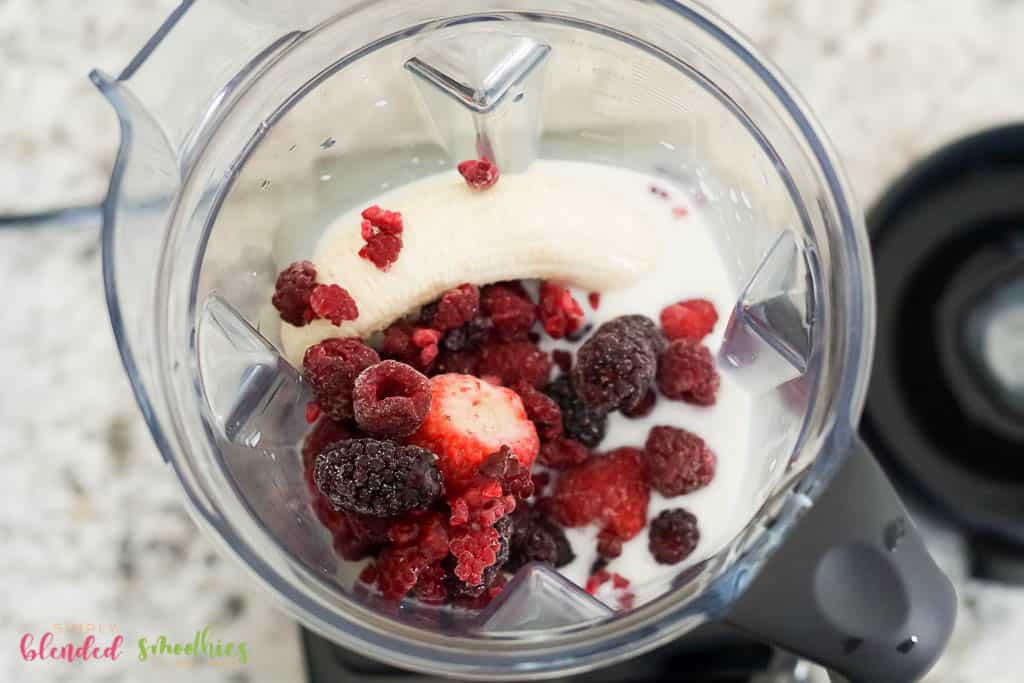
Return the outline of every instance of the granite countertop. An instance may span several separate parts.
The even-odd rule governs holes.
[[[102,295],[95,223],[85,220],[67,228],[0,227],[0,281],[9,301],[0,320],[0,351],[6,359],[0,403],[0,437],[7,493],[0,504],[0,535],[5,551],[0,562],[0,680],[123,681],[146,679],[234,683],[301,680],[302,663],[296,629],[238,566],[220,556],[184,513],[173,475],[163,464],[138,413],[115,351]],[[865,207],[906,166],[941,143],[977,128],[1018,119],[1024,111],[1024,60],[1019,59],[1019,41],[1024,32],[1024,3],[1007,0],[821,3],[808,0],[734,2],[717,8],[767,53],[802,91],[835,143]],[[117,141],[116,118],[85,77],[93,65],[117,72],[176,2],[172,0],[131,0],[103,4],[62,0],[6,0],[0,3],[0,112],[0,215],[96,203],[104,192]],[[1024,591],[965,580],[955,537],[935,527],[933,545],[960,586],[963,608],[953,645],[928,680],[946,683],[1008,683],[1019,680],[1020,654],[1013,635],[1024,632]],[[59,624],[112,624],[133,639],[163,634],[182,642],[207,625],[222,640],[247,640],[251,656],[247,666],[91,663],[84,666],[22,662],[14,642],[23,632],[40,633]]]

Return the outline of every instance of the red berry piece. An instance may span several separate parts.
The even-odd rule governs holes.
[[[420,575],[431,563],[413,546],[387,546],[381,551],[376,564],[378,573],[377,582],[378,588],[386,599],[398,600],[404,597],[416,584]]]
[[[657,395],[653,388],[648,390],[642,400],[633,408],[629,410],[625,410],[621,411],[624,416],[635,419],[645,417],[653,411],[657,401]]]
[[[386,233],[378,233],[371,236],[363,247],[358,252],[359,256],[371,262],[381,271],[387,271],[398,258],[403,246],[402,238]]]
[[[414,590],[415,597],[422,603],[430,605],[442,605],[448,601],[447,572],[440,561],[428,566],[420,572]]]
[[[377,352],[365,345],[359,339],[347,338],[335,338],[326,340],[306,349],[303,361],[303,373],[310,383],[317,402],[324,413],[338,421],[353,417],[352,406],[352,393],[355,380],[362,371],[380,361]]]
[[[705,299],[692,299],[672,304],[661,311],[660,318],[661,326],[669,340],[682,339],[689,339],[698,342],[711,332],[718,319],[718,314],[713,304]]]
[[[558,470],[570,469],[581,464],[589,458],[591,453],[584,445],[572,439],[566,438],[559,438],[554,440],[542,443],[538,455],[538,462],[543,465]]]
[[[436,330],[445,331],[463,326],[473,320],[480,308],[480,291],[476,286],[467,283],[445,292],[439,300],[432,321],[432,325]]]
[[[562,338],[577,331],[582,327],[584,320],[584,312],[569,290],[552,282],[546,281],[541,285],[540,292],[539,317],[545,330],[552,338]]]
[[[362,218],[374,228],[386,234],[397,235],[402,234],[404,227],[402,217],[400,212],[390,211],[383,209],[376,204],[364,210],[361,214]]]
[[[572,367],[572,354],[570,351],[563,349],[555,349],[551,351],[551,357],[554,364],[556,366],[560,369],[562,373],[569,373]]]
[[[439,344],[441,334],[436,330],[428,328],[417,328],[412,335],[412,344],[420,350],[417,359],[417,364],[420,368],[429,369],[431,365],[437,357],[439,353]]]
[[[412,338],[416,328],[411,324],[404,322],[396,322],[388,327],[383,331],[379,349],[380,355],[385,358],[396,360],[412,365],[417,362],[421,350],[414,344]]]
[[[716,402],[720,381],[709,350],[702,344],[686,339],[679,339],[672,342],[659,359],[657,378],[657,386],[665,396],[671,399],[706,406],[712,405]]]
[[[644,527],[649,496],[646,466],[643,451],[633,448],[619,448],[599,457],[591,457],[581,466],[564,472],[557,483],[554,496],[556,515],[565,526],[580,526],[595,521],[601,523],[603,528],[620,539],[627,540],[635,536]]]
[[[512,495],[522,501],[533,495],[534,489],[529,467],[524,467],[517,457],[508,446],[502,446],[499,450],[486,458],[478,470],[478,476],[491,478],[500,484],[504,493]]]
[[[364,432],[391,437],[406,436],[416,431],[425,418],[430,406],[431,394],[428,378],[410,366],[393,360],[385,360],[364,370],[355,381],[353,392],[353,410],[356,421]]]
[[[521,341],[493,344],[483,349],[478,371],[483,375],[493,375],[499,377],[504,385],[515,385],[522,382],[538,388],[547,383],[551,370],[551,361],[549,355],[531,342]]]
[[[700,536],[696,516],[681,508],[677,508],[663,511],[651,522],[649,532],[649,548],[656,561],[662,564],[676,564],[690,555],[699,543]]]
[[[310,298],[310,307],[317,317],[327,319],[337,326],[346,321],[354,320],[359,316],[358,306],[347,290],[335,284],[329,285],[317,285],[314,289]]]
[[[537,428],[538,434],[542,441],[550,441],[561,436],[563,432],[562,415],[558,404],[551,398],[538,390],[531,384],[524,382],[519,382],[513,388],[521,397],[527,415]]]
[[[306,404],[305,413],[305,418],[307,423],[312,424],[316,422],[320,415],[321,411],[320,406],[314,402],[310,402]]]
[[[592,310],[597,311],[600,305],[601,295],[599,292],[590,292],[588,295],[588,299],[590,306]]]
[[[716,457],[701,438],[686,430],[669,426],[655,426],[651,430],[647,439],[645,449],[648,465],[649,479],[653,487],[668,498],[692,492],[707,485],[713,479],[716,468]]]
[[[617,536],[607,530],[604,530],[599,533],[597,541],[597,550],[599,555],[605,558],[612,559],[621,555],[623,541]]]
[[[536,305],[531,301],[528,295],[518,283],[503,283],[486,287],[481,293],[481,308],[492,321],[495,332],[504,340],[524,340],[537,319]]]
[[[483,190],[488,189],[497,183],[500,176],[497,166],[490,161],[485,159],[467,160],[459,163],[458,170],[470,188],[477,190]]]
[[[313,317],[309,310],[310,298],[316,285],[316,268],[310,261],[299,261],[291,264],[280,273],[276,281],[275,292],[272,297],[272,304],[279,312],[282,320],[296,326],[303,326]]]

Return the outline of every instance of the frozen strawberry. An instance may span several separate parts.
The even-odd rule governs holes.
[[[718,319],[718,314],[713,304],[705,299],[690,299],[673,304],[661,310],[660,319],[661,325],[667,337],[671,340],[683,338],[698,341],[711,332]]]
[[[520,397],[510,389],[494,386],[473,376],[457,374],[441,374],[433,377],[430,382],[432,399],[430,409],[425,420],[408,441],[428,449],[438,455],[438,464],[449,493],[457,492],[470,482],[482,462],[491,454],[500,451],[502,446],[507,446],[526,470],[531,467],[539,449],[539,439],[533,423],[528,417]]]
[[[649,496],[645,456],[642,450],[628,447],[614,450],[602,456],[591,457],[581,465],[562,474],[557,483],[554,498],[555,512],[560,522],[567,526],[580,526],[596,521],[610,534],[624,540],[633,538],[644,527]]]

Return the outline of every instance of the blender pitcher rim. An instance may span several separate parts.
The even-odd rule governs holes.
[[[829,421],[823,428],[823,439],[841,443],[852,435],[852,424],[863,408],[873,342],[873,288],[863,218],[856,211],[856,204],[831,145],[800,96],[766,59],[757,54],[736,30],[704,6],[691,2],[683,4],[670,0],[658,0],[654,3],[682,15],[737,56],[756,76],[784,108],[804,144],[809,146],[817,171],[821,173],[840,225],[839,256],[846,270],[858,281],[846,289],[843,306],[848,327],[856,332],[848,335],[838,376],[835,403],[828,415]],[[243,557],[250,572],[280,596],[288,611],[305,623],[317,620],[316,630],[326,634],[333,626],[318,601],[281,583],[280,572],[257,555],[239,547],[236,533],[220,525],[219,515],[200,502],[185,477],[153,409],[124,330],[113,263],[113,245],[116,226],[116,210],[126,158],[131,146],[133,128],[114,89],[115,81],[95,71],[91,77],[119,115],[121,140],[103,209],[102,249],[105,293],[111,322],[121,358],[140,408],[163,458],[173,466],[193,510],[217,530],[218,541],[227,545],[236,556]],[[605,656],[609,645],[618,659],[647,650],[674,635],[665,623],[691,607],[693,603],[645,615],[653,627],[639,643],[623,634],[608,634],[574,661],[573,670],[581,670],[597,659],[607,664],[614,660]],[[461,667],[437,669],[428,656],[409,655],[401,665],[426,671],[472,676],[479,665],[466,660]],[[737,581],[737,572],[748,568],[752,558],[740,556],[710,582],[707,592],[713,593],[716,586],[731,591]],[[826,476],[846,451],[841,446],[815,460],[800,478]],[[509,662],[497,677],[514,677],[527,671],[556,673],[568,670],[564,663],[546,662],[537,669],[516,668],[515,662]],[[392,644],[371,644],[361,635],[359,644],[373,651],[376,657],[395,656]],[[156,45],[150,40],[132,61],[137,69]],[[648,609],[639,609],[633,616],[638,621]],[[159,29],[165,33],[174,26],[165,24]],[[186,0],[177,9],[187,8],[192,3]],[[650,607],[664,601],[656,600]]]

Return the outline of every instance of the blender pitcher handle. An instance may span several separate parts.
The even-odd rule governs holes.
[[[891,484],[865,445],[856,436],[851,451],[818,501],[787,535],[781,548],[769,558],[724,618],[728,624],[815,661],[857,683],[905,683],[918,680],[932,667],[948,641],[955,621],[957,600],[953,586],[932,559]]]

